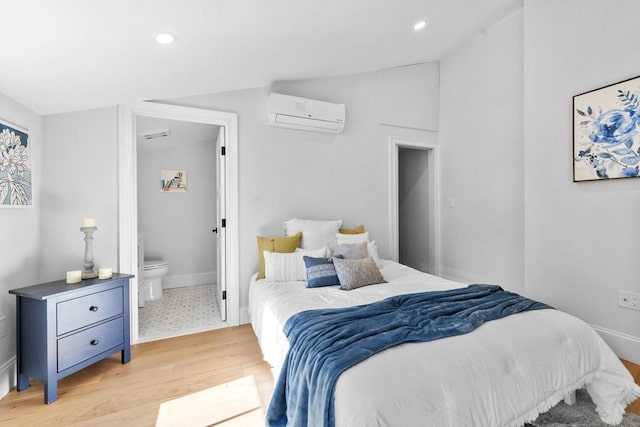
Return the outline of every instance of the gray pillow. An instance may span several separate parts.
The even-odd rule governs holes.
[[[369,256],[367,245],[367,242],[360,242],[362,243],[345,244],[341,244],[335,245],[331,247],[331,256],[346,259],[361,259],[365,258]]]
[[[372,257],[360,259],[342,259],[333,257],[333,262],[340,284],[340,289],[345,290],[350,290],[369,285],[381,283],[387,283],[381,273]]]

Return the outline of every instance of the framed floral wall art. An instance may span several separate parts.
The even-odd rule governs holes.
[[[581,94],[573,97],[574,137],[574,182],[635,177],[640,176],[640,76]]]
[[[28,131],[0,119],[0,206],[6,207],[9,206],[30,206],[32,202],[31,149]]]

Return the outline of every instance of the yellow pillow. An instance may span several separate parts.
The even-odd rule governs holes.
[[[258,236],[257,239],[259,267],[257,279],[265,278],[265,265],[264,252],[265,250],[273,252],[284,253],[290,253],[295,252],[295,249],[299,247],[302,237],[302,231],[292,236],[280,237],[264,237]]]
[[[345,228],[341,228],[339,229],[339,233],[344,234],[361,234],[365,232],[365,228],[364,225],[361,225],[357,227],[352,229]]]

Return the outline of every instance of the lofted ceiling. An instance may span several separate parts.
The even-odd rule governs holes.
[[[521,0],[92,0],[0,0],[0,92],[41,115],[101,107],[153,99],[165,99],[271,85],[274,81],[345,75],[437,60],[522,6]],[[177,40],[172,45],[160,45],[154,39],[160,31],[176,34]],[[420,31],[413,30],[414,23],[425,19],[428,25]]]

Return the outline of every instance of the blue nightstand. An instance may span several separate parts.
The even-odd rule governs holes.
[[[120,351],[122,364],[130,362],[129,280],[133,275],[114,274],[112,279],[90,279],[74,284],[68,284],[63,280],[10,290],[17,298],[16,314],[17,318],[17,391],[25,391],[29,386],[29,377],[44,382],[44,401],[48,404],[57,400],[57,381]]]

